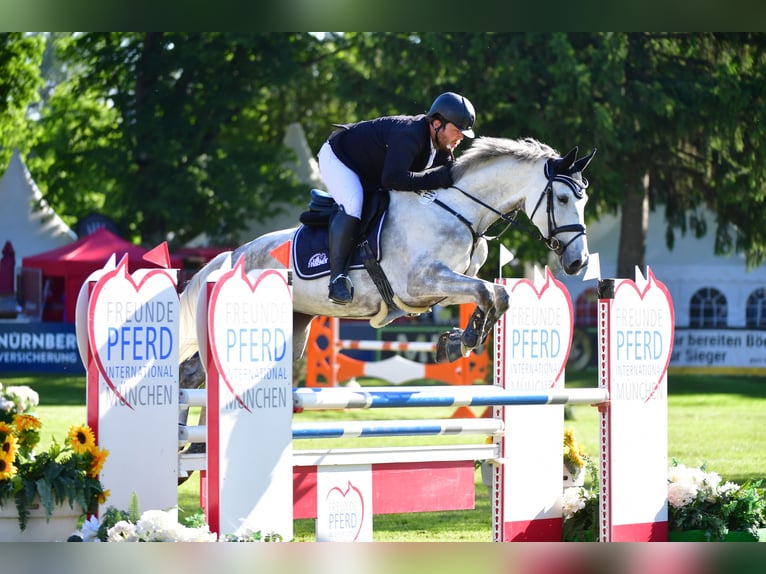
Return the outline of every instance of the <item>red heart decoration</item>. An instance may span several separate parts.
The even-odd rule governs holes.
[[[648,402],[657,391],[662,383],[671,359],[674,333],[674,309],[671,296],[666,286],[656,279],[650,268],[647,268],[646,284],[640,287],[635,282],[628,280],[621,281],[615,290],[613,312],[616,306],[624,304],[630,308],[630,300],[626,301],[625,297],[637,296],[639,300],[645,305],[647,301],[669,312],[670,322],[666,336],[669,343],[667,347],[666,356],[659,360],[664,363],[658,380],[654,386],[652,391],[644,402]],[[621,291],[623,295],[617,297]]]
[[[263,284],[277,280],[279,285],[290,290],[283,274],[275,270],[264,270],[253,282],[245,272],[244,257],[241,256],[234,267],[220,277],[213,288],[210,300],[210,308],[214,311],[209,314],[209,340],[213,358],[218,371],[228,389],[240,407],[248,411],[252,412],[234,387],[234,378],[229,371],[229,362],[223,359],[221,349],[225,347],[225,338],[217,330],[228,323],[224,312],[216,312],[221,301],[226,300],[246,301],[255,297],[256,290]]]
[[[532,292],[540,306],[546,308],[560,306],[565,302],[567,308],[569,320],[568,325],[568,333],[562,333],[562,339],[567,342],[567,348],[562,357],[556,376],[549,387],[554,388],[564,372],[572,344],[573,322],[572,302],[568,292],[563,284],[556,279],[546,266],[546,274],[544,283],[538,288],[533,281],[526,279],[518,280],[510,291],[515,295],[519,294],[523,296],[527,292]]]
[[[345,499],[351,494],[352,500],[355,496],[358,500],[359,516],[358,527],[353,539],[353,542],[357,540],[361,531],[362,527],[364,523],[365,511],[364,499],[360,490],[352,484],[349,479],[345,492],[341,488],[336,486],[330,489],[327,494],[326,498],[329,502],[331,495],[336,496],[340,496]],[[353,499],[352,503],[356,502]]]
[[[103,329],[114,325],[105,320],[109,313],[108,305],[116,301],[123,303],[133,302],[137,305],[148,300],[153,292],[162,292],[170,287],[175,293],[175,282],[170,274],[164,269],[153,269],[146,272],[138,284],[128,272],[128,256],[125,255],[115,269],[104,274],[95,285],[88,305],[88,339],[97,368],[107,385],[124,405],[134,410],[134,408],[117,389],[117,383],[109,376],[107,366],[110,361],[102,355],[102,349],[108,340]]]

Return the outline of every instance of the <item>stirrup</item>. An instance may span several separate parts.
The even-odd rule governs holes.
[[[353,284],[348,276],[344,274],[340,274],[330,281],[329,294],[329,299],[335,303],[343,305],[350,303],[353,299],[354,288]],[[342,283],[338,282],[342,279]]]

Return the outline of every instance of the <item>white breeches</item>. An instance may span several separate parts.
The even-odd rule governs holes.
[[[346,166],[335,154],[329,144],[325,141],[318,154],[318,161],[322,179],[329,193],[338,204],[342,206],[347,214],[360,219],[363,203],[363,189],[359,178],[356,173]]]

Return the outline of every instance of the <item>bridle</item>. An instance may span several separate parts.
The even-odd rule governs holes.
[[[586,227],[582,224],[578,223],[561,226],[556,225],[553,191],[553,182],[563,183],[571,189],[576,198],[581,199],[589,184],[587,179],[582,176],[582,184],[566,174],[551,173],[551,164],[552,160],[548,160],[543,168],[548,182],[529,218],[532,220],[542,202],[543,198],[547,199],[548,236],[544,238],[541,234],[540,239],[544,241],[548,247],[559,255],[564,252],[569,245],[579,237],[586,234]],[[567,232],[575,232],[575,234],[566,244],[562,244],[556,235]]]
[[[532,230],[530,226],[523,226],[531,233],[536,232],[538,239],[544,242],[551,250],[560,255],[564,252],[569,245],[579,237],[586,234],[586,227],[580,223],[558,226],[555,218],[553,182],[563,183],[569,187],[577,198],[582,198],[585,190],[588,186],[588,181],[582,176],[582,184],[567,174],[561,174],[554,172],[551,168],[553,160],[549,159],[544,166],[544,172],[547,182],[529,218],[530,222],[545,198],[548,222],[548,236],[543,236],[536,227]],[[449,186],[465,196],[495,214],[501,219],[506,222],[506,226],[497,235],[491,236],[486,235],[489,228],[480,233],[476,232],[471,222],[461,214],[438,199],[434,199],[434,203],[451,214],[468,227],[474,239],[474,243],[481,238],[492,240],[500,238],[512,225],[522,226],[515,220],[521,208],[517,207],[507,212],[503,213],[456,185]],[[575,232],[574,236],[564,245],[556,236],[567,232]]]

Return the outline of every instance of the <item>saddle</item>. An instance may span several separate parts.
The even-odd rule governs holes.
[[[302,225],[297,231],[293,240],[292,255],[297,275],[303,279],[313,279],[329,275],[329,245],[328,227],[330,220],[339,208],[333,197],[323,190],[311,189],[308,210],[300,214],[299,219]],[[355,239],[356,248],[352,252],[350,269],[360,269],[365,267],[365,258],[373,257],[376,262],[381,260],[380,237],[390,199],[388,190],[380,190],[375,193],[365,193],[362,215]]]
[[[338,205],[329,193],[319,189],[313,188],[310,193],[309,209],[301,214],[299,218],[301,223],[308,226],[327,227],[332,216],[338,209]],[[364,193],[362,215],[359,228],[359,236],[364,236],[375,223],[384,216],[390,202],[390,192],[382,188],[373,193]]]
[[[356,245],[352,253],[349,269],[366,269],[371,279],[380,293],[383,300],[380,310],[370,321],[373,327],[382,326],[401,316],[422,314],[428,309],[412,307],[403,302],[394,292],[379,262],[382,256],[380,240],[387,210],[390,202],[389,190],[380,189],[372,193],[365,193],[361,220],[355,241]],[[328,226],[332,216],[338,211],[338,206],[332,197],[322,190],[312,189],[310,195],[309,209],[300,215],[299,219],[302,224],[295,233],[292,244],[292,258],[296,274],[303,279],[313,279],[329,275],[329,241]]]

